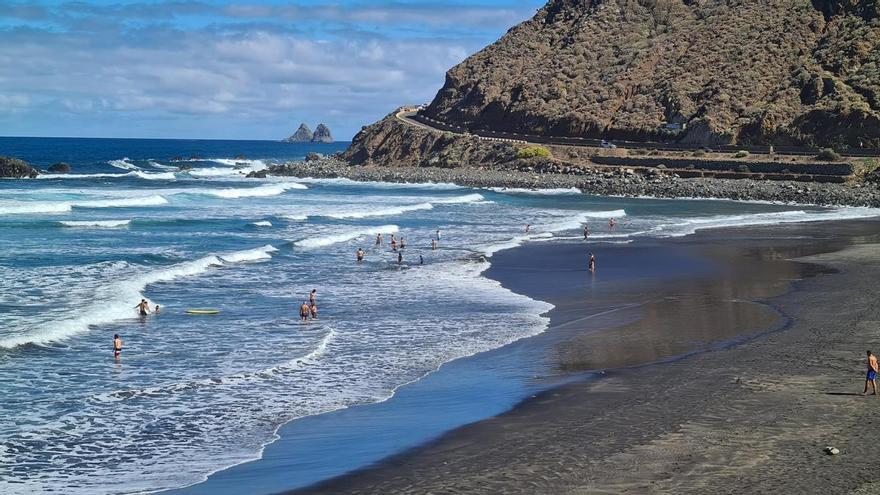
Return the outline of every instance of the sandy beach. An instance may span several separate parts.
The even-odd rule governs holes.
[[[497,254],[489,274],[511,289],[555,304],[548,333],[556,332],[560,340],[552,351],[560,373],[582,374],[584,379],[532,397],[507,413],[454,430],[436,440],[364,469],[294,493],[833,493],[876,493],[880,488],[874,451],[879,435],[874,427],[880,399],[862,396],[865,349],[880,350],[879,315],[873,292],[880,269],[880,223],[873,221],[776,226],[700,233],[690,237],[661,242],[661,252],[698,251],[707,267],[682,267],[680,280],[652,276],[649,267],[677,261],[669,256],[650,261],[643,274],[607,285],[602,277],[626,265],[628,260],[606,260],[598,245],[599,270],[597,278],[584,282],[583,247],[569,244],[532,246]],[[616,318],[616,325],[604,328],[598,306],[610,311],[631,312],[632,318]],[[838,447],[840,456],[825,455],[824,446]]]

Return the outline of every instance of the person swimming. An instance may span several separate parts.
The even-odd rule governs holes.
[[[358,250],[356,252],[356,258],[357,262],[362,262],[364,259],[365,254],[363,250],[364,249],[358,248]]]
[[[140,315],[142,316],[146,316],[149,312],[149,303],[144,299],[142,299],[140,303],[133,308],[138,310]]]
[[[609,228],[613,229],[614,228],[616,224],[616,220],[613,218],[612,217],[609,221]]]
[[[310,308],[306,301],[303,301],[302,305],[300,307],[300,316],[302,321],[307,321],[309,317],[310,313]]]
[[[122,341],[118,334],[114,334],[113,342],[114,356],[117,360],[120,356],[123,345]]]

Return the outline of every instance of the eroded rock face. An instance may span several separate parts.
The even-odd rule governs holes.
[[[330,143],[334,142],[330,129],[322,123],[318,125],[314,133],[312,138],[312,142],[323,143]]]
[[[306,142],[311,142],[313,138],[313,134],[309,127],[305,123],[301,123],[301,124],[295,133],[282,141],[285,142],[299,143]]]
[[[9,157],[0,157],[0,177],[5,178],[34,178],[38,176],[38,171],[25,162],[21,160]]]
[[[469,128],[545,135],[642,140],[673,140],[705,145],[736,143],[745,144],[809,145],[839,148],[880,147],[880,24],[877,0],[782,0],[750,1],[690,0],[552,0],[531,19],[511,29],[504,37],[448,71],[445,83],[425,112],[432,118]],[[663,128],[665,123],[686,124],[686,131],[673,133]]]

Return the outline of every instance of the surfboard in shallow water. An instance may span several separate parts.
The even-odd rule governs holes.
[[[221,311],[214,309],[189,309],[185,311],[187,314],[200,315],[210,315],[217,314]]]

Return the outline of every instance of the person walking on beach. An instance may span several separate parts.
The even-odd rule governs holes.
[[[362,262],[364,259],[365,254],[363,250],[364,249],[358,248],[357,252],[356,253],[356,258],[357,262]]]
[[[589,271],[591,272],[595,272],[596,264],[596,262],[595,257],[593,253],[590,253],[589,262]]]
[[[133,308],[138,310],[140,315],[142,316],[146,316],[149,312],[149,303],[144,299],[142,299],[140,303]]]
[[[122,341],[118,334],[114,334],[113,342],[114,356],[117,359],[119,359],[123,345]]]
[[[877,359],[870,350],[867,351],[867,371],[864,391],[862,395],[867,395],[868,386],[870,383],[872,390],[872,395],[877,395],[876,381],[878,370],[878,363]]]
[[[301,321],[305,322],[308,320],[310,313],[310,308],[306,301],[303,301],[302,305],[300,307],[300,313]]]

